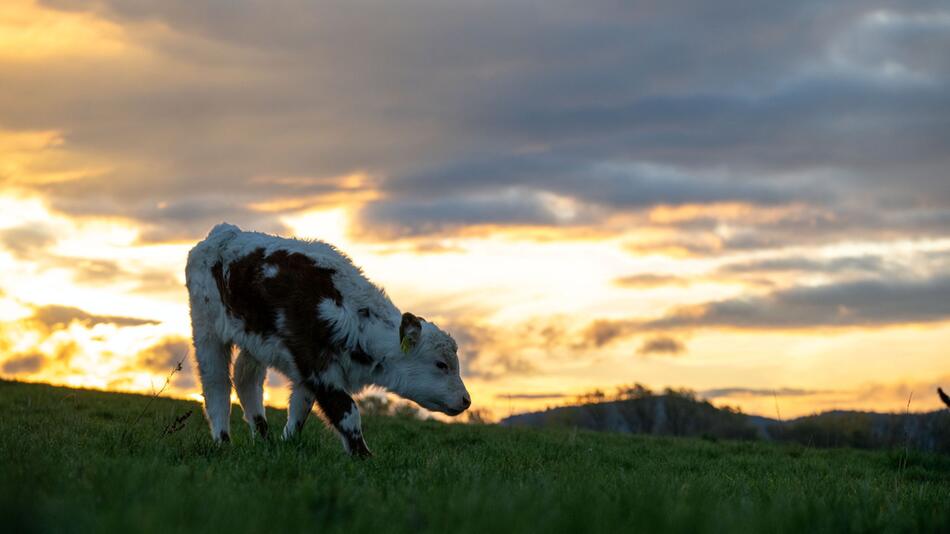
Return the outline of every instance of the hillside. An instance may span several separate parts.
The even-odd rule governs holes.
[[[680,392],[667,392],[617,400],[552,408],[544,411],[519,414],[504,419],[499,423],[504,426],[542,428],[559,427],[660,436],[675,436],[792,442],[814,447],[909,448],[924,451],[950,453],[950,410],[922,413],[896,414],[844,411],[834,411],[782,421],[765,417],[748,415],[726,408],[719,408],[688,393]]]
[[[233,443],[219,448],[211,443],[197,403],[137,396],[0,381],[0,454],[5,461],[0,474],[0,510],[6,531],[203,532],[476,532],[509,531],[566,532],[619,532],[637,528],[652,532],[947,531],[950,527],[950,457],[930,454],[807,448],[797,445],[608,434],[565,429],[530,429],[475,425],[453,425],[391,417],[368,417],[364,426],[375,458],[357,462],[343,456],[337,439],[318,424],[309,423],[299,442],[251,442],[235,408]],[[283,412],[268,411],[272,426],[283,425]],[[190,412],[178,431],[168,424]]]

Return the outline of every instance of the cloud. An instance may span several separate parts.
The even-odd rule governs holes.
[[[122,193],[115,190],[102,190],[90,180],[57,185],[44,191],[51,197],[53,208],[75,216],[92,216],[106,214],[128,218],[138,223],[141,234],[140,239],[146,242],[177,241],[191,240],[204,235],[216,224],[225,221],[244,227],[276,234],[287,234],[288,230],[273,213],[261,212],[247,206],[253,199],[242,200],[234,195],[241,195],[243,187],[236,183],[233,192],[226,192],[227,183],[222,183],[222,191],[214,195],[188,195],[185,190],[178,192],[169,191],[168,194],[185,196],[165,202],[129,192],[129,199],[120,198],[108,203],[101,199]]]
[[[621,287],[640,288],[650,288],[668,286],[685,286],[693,283],[689,278],[671,275],[649,274],[638,274],[621,277],[614,280],[614,284]]]
[[[801,194],[774,184],[731,181],[722,176],[703,174],[684,174],[673,167],[624,161],[573,159],[549,153],[506,156],[495,159],[485,158],[474,161],[456,162],[449,166],[404,177],[385,184],[386,191],[400,195],[433,196],[448,192],[471,194],[506,187],[515,187],[562,196],[612,209],[641,208],[656,205],[673,205],[743,201],[752,203],[775,204],[800,198]]]
[[[36,254],[44,250],[57,241],[55,235],[48,227],[35,224],[29,224],[0,230],[0,244],[18,258],[32,260]]]
[[[535,195],[511,195],[456,198],[425,201],[412,199],[402,200],[392,200],[370,203],[362,208],[358,217],[358,227],[367,229],[379,236],[388,238],[435,234],[470,226],[487,225],[555,225],[558,220],[558,214]]]
[[[637,352],[641,355],[653,355],[655,354],[676,356],[686,351],[686,346],[680,341],[674,338],[667,336],[657,336],[647,339],[642,343]]]
[[[533,373],[537,371],[537,367],[524,356],[523,352],[531,348],[532,342],[528,336],[519,336],[508,330],[455,317],[439,324],[452,335],[458,344],[462,377],[484,380],[493,380],[499,377]],[[537,334],[544,338],[547,334],[543,331]]]
[[[38,354],[26,354],[12,357],[3,362],[2,369],[4,373],[13,374],[30,374],[39,371],[44,366],[44,359],[42,355]]]
[[[187,389],[195,387],[196,383],[190,357],[191,349],[191,343],[188,339],[180,337],[168,337],[138,353],[135,360],[136,366],[161,375],[169,375],[180,362],[183,368],[173,374],[171,384],[175,387],[182,389]]]
[[[179,294],[184,291],[184,283],[174,274],[168,272],[158,271],[150,271],[142,274],[138,276],[138,284],[134,290],[139,293],[154,294],[175,292]]]
[[[65,364],[69,364],[76,355],[80,354],[81,350],[79,345],[74,341],[63,342],[58,343],[52,357],[53,360]]]
[[[64,328],[75,321],[87,327],[99,324],[111,324],[122,327],[133,326],[139,326],[149,324],[157,324],[158,321],[120,316],[95,315],[74,307],[58,305],[48,305],[35,308],[34,313],[30,320],[43,325],[49,329]]]
[[[581,346],[592,346],[596,348],[602,347],[616,340],[630,335],[636,331],[637,323],[633,321],[613,320],[595,320],[581,333]]]
[[[878,400],[887,400],[895,406],[894,410],[905,410],[908,403],[913,407],[922,403],[926,405],[935,404],[942,409],[942,404],[935,402],[937,398],[936,391],[938,387],[945,387],[950,381],[950,375],[935,376],[932,380],[902,381],[891,383],[867,383],[854,390],[855,399],[859,401]]]
[[[858,256],[856,257],[843,257],[824,260],[799,257],[790,257],[743,261],[727,264],[719,270],[725,273],[792,272],[807,272],[834,273],[851,272],[876,274],[886,272],[888,265],[884,258],[877,256]]]
[[[18,259],[34,263],[40,269],[60,269],[68,271],[75,283],[100,286],[111,285],[132,280],[139,284],[138,291],[155,293],[166,291],[173,288],[180,290],[182,285],[173,274],[163,271],[148,270],[141,273],[131,272],[119,262],[112,259],[61,255],[50,249],[58,241],[56,229],[41,222],[32,222],[19,226],[0,229],[0,246],[11,252]]]
[[[109,284],[113,284],[124,272],[117,262],[109,260],[105,260],[86,258],[68,258],[60,257],[54,262],[70,269],[74,279],[77,283],[98,285]]]
[[[724,397],[798,397],[822,395],[837,393],[834,391],[783,387],[771,389],[765,388],[731,387],[725,388],[710,389],[699,392],[699,395],[704,398],[713,399]]]
[[[894,280],[868,279],[811,286],[799,286],[771,291],[763,295],[753,295],[676,308],[658,319],[599,319],[593,321],[578,334],[577,348],[593,347],[598,348],[637,334],[708,328],[762,329],[767,330],[864,327],[930,323],[950,320],[950,277],[940,276],[934,278],[915,280],[900,279]]]
[[[950,70],[940,52],[946,43],[946,7],[928,0],[901,2],[793,2],[767,8],[749,0],[718,2],[588,2],[581,11],[570,2],[535,3],[494,1],[468,7],[426,0],[400,5],[370,1],[331,7],[291,0],[276,8],[266,2],[243,2],[221,17],[184,0],[96,1],[46,0],[42,6],[53,21],[56,10],[85,12],[115,27],[116,53],[74,59],[52,56],[1,64],[0,121],[15,131],[60,131],[64,142],[35,167],[72,173],[70,181],[10,177],[17,185],[41,192],[55,208],[70,214],[122,216],[137,222],[146,241],[195,239],[220,219],[270,231],[283,231],[280,212],[255,210],[252,205],[280,198],[302,199],[298,210],[353,191],[340,177],[357,171],[373,177],[372,197],[359,212],[359,236],[391,238],[464,231],[472,225],[598,226],[616,214],[638,213],[656,206],[740,202],[768,207],[799,203],[820,206],[839,215],[823,229],[760,226],[723,238],[721,249],[773,247],[806,239],[834,240],[866,234],[891,238],[947,234],[950,191],[944,172],[950,162]]]
[[[168,372],[175,368],[178,363],[184,359],[187,364],[187,358],[191,349],[191,345],[190,341],[184,338],[172,337],[163,339],[162,341],[140,352],[137,359],[138,363],[147,369],[160,372]]]
[[[561,393],[550,392],[548,393],[524,393],[502,394],[495,394],[496,399],[503,400],[552,400],[572,397],[572,395]]]
[[[870,280],[806,287],[794,287],[773,292],[764,296],[729,299],[691,307],[682,308],[663,318],[645,322],[641,326],[647,330],[722,326],[755,329],[795,329],[802,328],[868,326],[935,322],[950,319],[950,278],[941,277],[927,280],[900,280],[894,281]]]

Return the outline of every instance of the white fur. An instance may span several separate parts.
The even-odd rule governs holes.
[[[266,264],[263,268],[263,276],[266,278],[272,278],[276,277],[279,273],[279,269],[276,265],[270,264]]]
[[[296,435],[303,423],[311,412],[314,401],[313,395],[304,387],[294,387],[291,392],[288,409],[288,418],[283,433],[283,439],[289,439]]]
[[[241,350],[235,362],[233,372],[234,386],[244,413],[244,419],[250,426],[253,434],[257,431],[253,421],[255,416],[265,416],[263,397],[263,386],[266,376],[266,366],[260,363],[245,350]]]
[[[326,243],[283,238],[252,232],[245,232],[233,225],[220,224],[190,251],[186,268],[194,340],[204,395],[206,412],[215,440],[228,431],[231,383],[229,373],[231,345],[236,345],[242,349],[235,367],[235,385],[247,422],[251,422],[254,415],[263,414],[262,385],[265,368],[275,368],[290,379],[293,384],[285,437],[293,435],[312,407],[314,397],[303,388],[303,381],[312,377],[302,377],[280,335],[263,336],[245,331],[243,321],[226,312],[211,270],[216,263],[222,263],[226,277],[229,264],[258,249],[264,249],[265,256],[279,250],[307,255],[319,267],[333,269],[332,282],[342,297],[341,306],[329,299],[322,301],[314,312],[331,325],[333,341],[341,348],[328,368],[318,379],[348,393],[356,393],[369,385],[380,386],[419,403],[428,409],[457,412],[468,394],[459,376],[455,342],[432,323],[422,322],[422,340],[407,355],[400,350],[399,327],[402,314],[383,291],[367,279],[348,257]],[[349,353],[358,348],[372,356],[376,364],[369,366],[353,363]],[[433,369],[436,359],[448,360],[453,372],[440,374]],[[265,277],[277,276],[279,267],[265,264],[262,272]],[[276,321],[279,332],[284,333],[287,318],[278,313]],[[348,424],[359,425],[359,413],[347,414]]]

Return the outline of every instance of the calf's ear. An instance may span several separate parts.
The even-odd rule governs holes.
[[[400,345],[403,352],[407,353],[418,344],[421,336],[421,322],[420,318],[410,313],[406,312],[402,316],[399,333],[400,335]]]

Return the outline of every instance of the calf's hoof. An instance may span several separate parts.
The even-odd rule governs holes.
[[[268,424],[265,417],[261,415],[258,415],[253,418],[253,422],[255,430],[257,435],[266,440],[269,436],[269,429]]]
[[[367,447],[365,443],[361,442],[357,445],[354,445],[350,451],[350,455],[355,459],[363,460],[371,458],[373,455]]]

